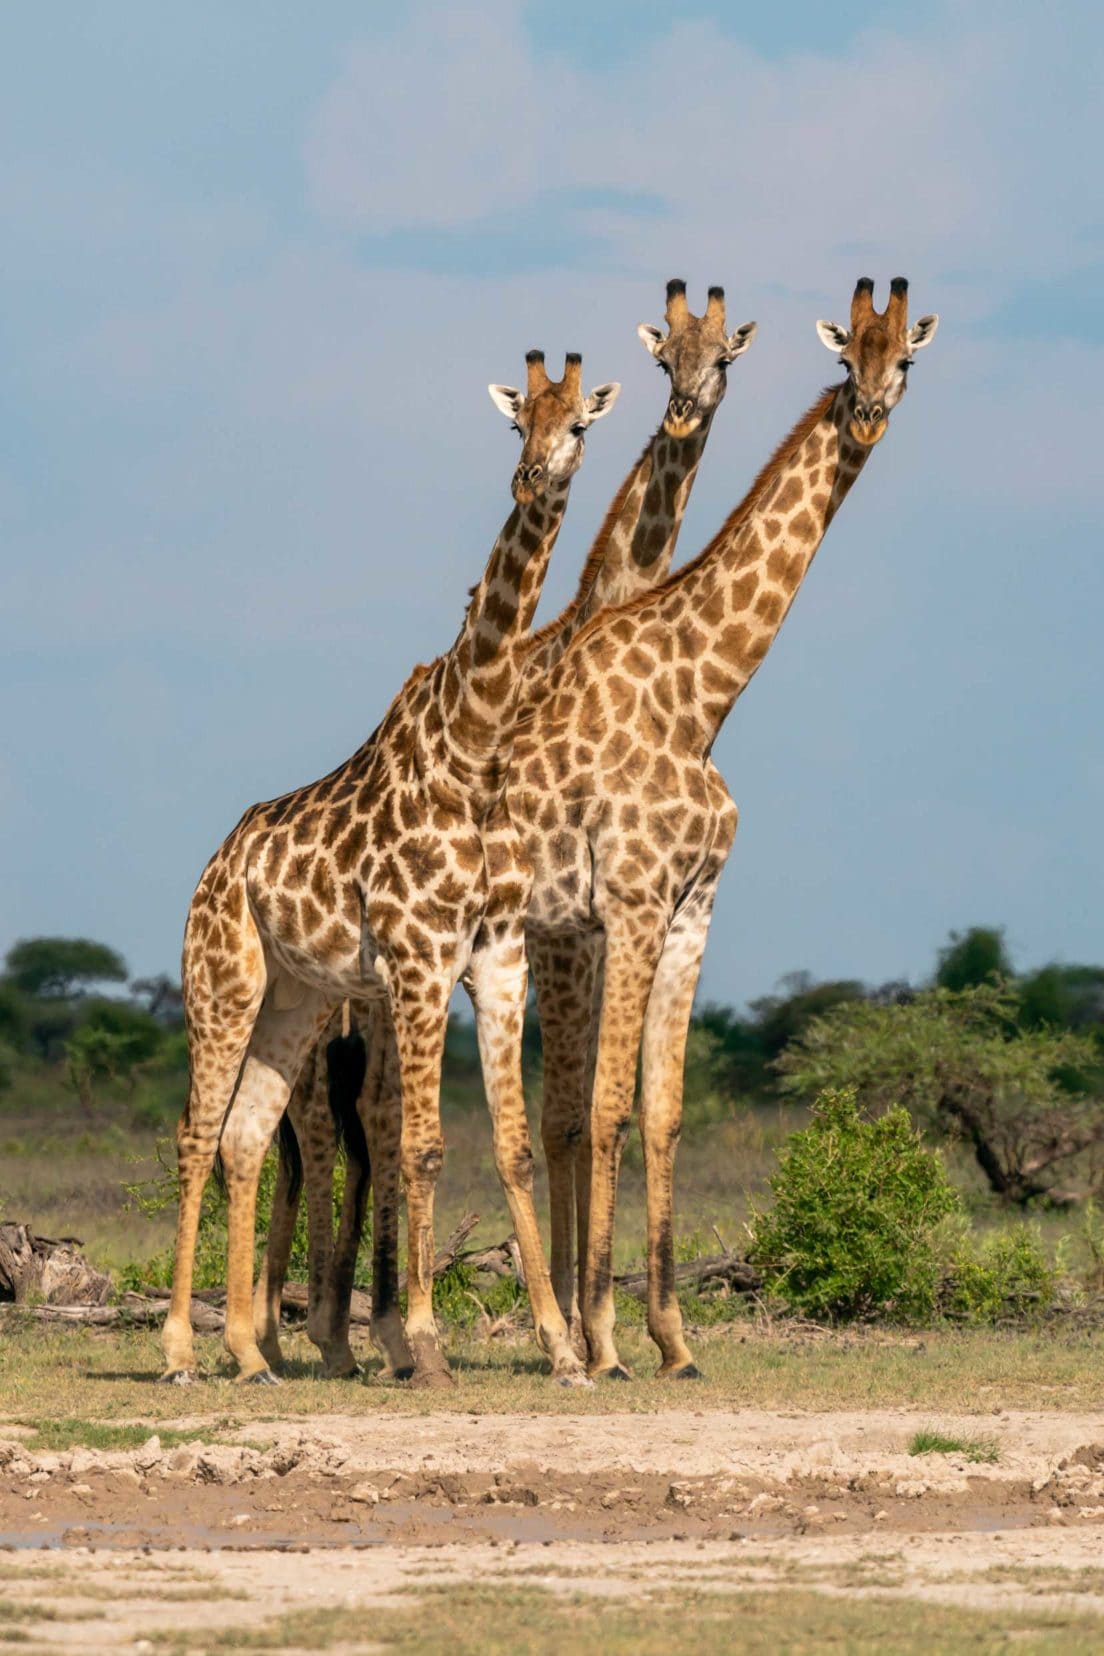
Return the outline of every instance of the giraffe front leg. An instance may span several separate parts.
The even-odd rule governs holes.
[[[388,1007],[381,1005],[372,1008],[368,1071],[357,1108],[371,1169],[373,1213],[372,1239],[373,1255],[371,1338],[384,1357],[383,1378],[411,1379],[415,1366],[400,1311],[398,1280],[398,1242],[400,1194],[402,1099],[398,1054],[393,1023]]]
[[[710,920],[714,887],[701,888],[675,918],[668,933],[652,987],[644,1024],[640,1126],[644,1153],[648,1238],[647,1324],[661,1355],[660,1376],[678,1379],[701,1378],[684,1338],[681,1310],[675,1288],[673,1190],[674,1168],[681,1127],[685,1056],[690,1017]]]
[[[451,1385],[452,1376],[437,1333],[432,1296],[435,1251],[433,1211],[436,1182],[442,1168],[444,1147],[440,1121],[440,1076],[447,1017],[448,982],[434,981],[427,985],[398,966],[392,976],[392,1012],[398,1056],[402,1102],[401,1165],[406,1194],[408,1222],[406,1336],[414,1362],[413,1385],[422,1389]]]
[[[584,1384],[585,1371],[572,1346],[567,1320],[553,1290],[540,1238],[533,1199],[533,1157],[524,1101],[521,1052],[528,969],[521,926],[503,926],[496,936],[482,943],[473,955],[468,978],[474,1005],[484,1082],[493,1123],[495,1157],[519,1245],[538,1343],[551,1361],[553,1378],[561,1384]]]
[[[590,1191],[586,1265],[583,1280],[583,1324],[589,1357],[588,1372],[595,1378],[628,1379],[630,1373],[621,1361],[614,1342],[613,1241],[619,1165],[630,1122],[635,1089],[636,1069],[643,1020],[662,941],[657,926],[637,926],[632,933],[622,929],[607,936],[602,1008],[590,1120]]]
[[[527,939],[527,949],[537,994],[543,1058],[543,1093],[541,1109],[541,1134],[547,1165],[551,1234],[551,1281],[558,1305],[570,1328],[573,1346],[582,1359],[585,1353],[576,1287],[576,1212],[589,1198],[589,1185],[577,1185],[577,1161],[589,1111],[588,1052],[596,961],[596,940],[588,936],[547,938],[538,934]]]

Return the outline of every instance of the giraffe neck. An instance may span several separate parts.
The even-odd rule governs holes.
[[[681,675],[680,716],[689,718],[683,732],[690,745],[707,753],[732,706],[768,652],[831,521],[871,451],[854,441],[847,429],[854,404],[850,381],[825,393],[796,426],[758,476],[748,494],[700,556],[663,585],[650,604],[646,599],[636,604],[641,622],[655,611],[675,641],[675,664],[691,670]]]
[[[561,527],[569,492],[569,483],[550,486],[539,500],[513,509],[496,542],[482,578],[472,593],[464,623],[453,647],[438,665],[434,717],[422,732],[424,753],[474,789],[488,764],[497,771],[512,734],[521,669],[531,640],[529,634],[552,550]]]
[[[562,614],[532,637],[524,671],[525,686],[539,684],[586,622],[601,609],[626,603],[666,579],[712,420],[709,414],[689,437],[678,439],[667,436],[661,425],[618,489],[589,552],[574,598]]]

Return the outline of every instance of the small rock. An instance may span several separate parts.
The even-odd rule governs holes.
[[[200,1452],[196,1444],[179,1444],[170,1454],[168,1460],[168,1466],[173,1472],[191,1474],[195,1469],[199,1459]]]
[[[93,1492],[89,1484],[81,1482],[70,1485],[70,1493],[77,1496],[90,1496]]]
[[[381,1497],[379,1491],[371,1484],[365,1482],[359,1484],[349,1491],[348,1498],[354,1502],[371,1505],[378,1504]]]
[[[161,1458],[162,1452],[159,1435],[154,1434],[134,1453],[133,1464],[141,1470],[148,1470],[155,1466]]]
[[[229,1519],[230,1526],[235,1527],[241,1527],[248,1524],[252,1521],[252,1514],[248,1513],[239,1513]]]
[[[887,1520],[888,1515],[885,1510],[880,1510],[873,1515],[873,1522],[879,1522]]]
[[[665,1503],[669,1508],[684,1510],[688,1508],[693,1504],[694,1494],[684,1483],[672,1483],[667,1492]]]

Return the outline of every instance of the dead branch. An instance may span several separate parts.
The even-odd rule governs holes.
[[[674,1273],[676,1288],[685,1288],[713,1281],[723,1282],[736,1292],[753,1292],[761,1286],[761,1277],[747,1262],[734,1252],[726,1252],[676,1264]],[[647,1271],[643,1269],[614,1276],[615,1285],[633,1297],[644,1300],[647,1293]]]

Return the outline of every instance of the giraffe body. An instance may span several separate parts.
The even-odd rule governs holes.
[[[393,1021],[404,1104],[401,1151],[411,1230],[408,1328],[431,1373],[437,1349],[431,1306],[433,1188],[440,1165],[439,1075],[449,995],[471,951],[490,889],[483,825],[501,792],[516,709],[519,664],[588,424],[612,407],[619,388],[608,384],[583,398],[578,357],[568,357],[562,382],[549,382],[540,353],[530,353],[528,391],[492,386],[491,395],[520,429],[525,445],[511,485],[516,503],[495,546],[452,651],[411,675],[374,734],[349,760],[321,780],[247,812],[207,866],[192,901],[185,935],[183,981],[192,1081],[177,1137],[181,1190],[173,1294],[162,1338],[170,1377],[193,1368],[190,1293],[198,1209],[216,1147],[221,1148],[229,1194],[226,1342],[244,1378],[271,1378],[254,1334],[251,1300],[256,1187],[261,1164],[309,1048],[340,1001],[387,1004]],[[541,1338],[563,1378],[578,1371],[555,1302],[545,1288],[531,1196],[519,1196],[520,1245],[532,1264],[535,1299],[545,1307]],[[512,1140],[528,1138],[523,1116],[502,1126]],[[497,871],[516,849],[496,836]]]
[[[521,704],[539,698],[549,673],[577,633],[604,606],[646,589],[667,572],[714,414],[726,391],[726,368],[753,343],[757,325],[748,322],[730,334],[726,331],[723,290],[712,287],[702,316],[692,315],[685,300],[685,283],[675,280],[667,285],[667,333],[644,324],[637,332],[672,383],[663,422],[616,494],[584,566],[575,598],[562,615],[531,639],[522,671]],[[528,871],[519,865],[517,833],[500,804],[484,829],[491,889],[480,927],[481,946],[465,981],[476,1005],[488,1095],[494,1120],[507,1119],[521,1098],[519,1072],[505,1111],[499,1110],[493,1078],[510,1067],[510,1054],[520,1037],[515,1014],[519,994],[524,1001],[526,968],[516,913],[522,891],[528,889]],[[528,1150],[517,1160],[504,1145],[499,1167],[508,1190],[512,1181],[532,1182]],[[368,1082],[361,1100],[361,1113],[379,1126],[386,1115]],[[277,1337],[272,1309],[258,1301],[258,1327],[273,1348]],[[330,1305],[319,1321],[325,1328],[347,1326],[347,1296],[343,1305]],[[387,1040],[385,1007],[375,1010],[375,1038]],[[492,1027],[495,1006],[512,1009],[501,1027]],[[329,1181],[324,1162],[319,1161],[317,1177]],[[320,1133],[330,1132],[328,1120],[321,1120]]]
[[[821,338],[842,355],[849,377],[819,399],[782,445],[713,542],[687,567],[627,606],[602,612],[585,627],[549,676],[543,694],[522,708],[505,806],[523,841],[531,880],[525,930],[536,982],[545,1050],[544,1142],[548,1159],[553,1231],[552,1277],[565,1317],[572,1304],[572,1220],[577,1228],[583,1324],[591,1374],[624,1375],[613,1340],[612,1231],[619,1160],[632,1113],[638,1052],[642,1070],[641,1114],[648,1207],[648,1326],[661,1351],[661,1374],[687,1377],[697,1372],[685,1343],[674,1286],[672,1191],[688,1024],[718,880],[734,839],[738,812],[710,756],[722,722],[768,651],[826,530],[900,399],[911,354],[934,335],[936,318],[906,328],[903,281],[894,282],[886,314],[874,313],[866,280],[856,290],[850,331],[820,323]],[[591,1041],[578,1038],[589,1017]]]

